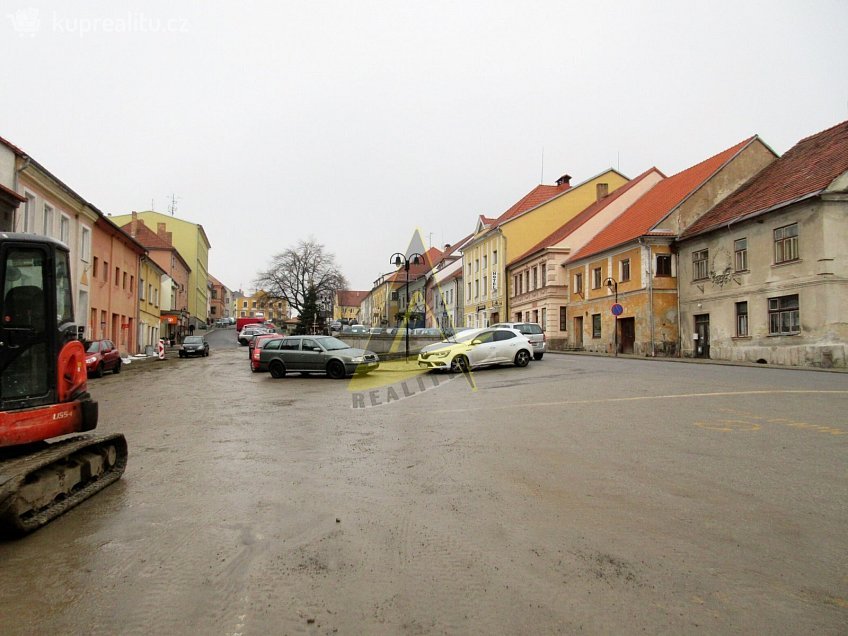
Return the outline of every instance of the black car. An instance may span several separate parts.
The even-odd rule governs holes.
[[[204,336],[189,336],[185,338],[178,355],[182,358],[188,357],[193,355],[200,356],[209,356],[209,345]]]

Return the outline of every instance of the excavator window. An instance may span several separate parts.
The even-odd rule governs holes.
[[[0,400],[5,401],[46,396],[51,388],[48,348],[51,335],[48,330],[45,285],[47,278],[45,270],[46,252],[41,248],[16,247],[3,251],[2,306],[0,312]]]

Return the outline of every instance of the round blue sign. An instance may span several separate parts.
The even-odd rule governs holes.
[[[620,303],[616,303],[611,306],[611,311],[614,316],[618,316],[622,314],[623,312],[623,307]]]

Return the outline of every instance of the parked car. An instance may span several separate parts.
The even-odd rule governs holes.
[[[536,323],[526,322],[502,322],[491,326],[495,328],[509,328],[516,329],[527,337],[533,345],[533,355],[535,360],[541,360],[546,350],[546,337],[540,325]]]
[[[260,355],[261,351],[268,342],[274,340],[281,340],[284,336],[277,334],[260,334],[254,338],[253,342],[249,345],[250,349],[250,354],[249,359],[251,371],[256,372],[263,371],[267,371],[267,366],[263,369],[260,365]]]
[[[387,330],[385,328],[381,327],[371,327],[369,330],[369,334],[372,335],[386,335]]]
[[[361,325],[351,325],[348,332],[350,335],[369,335],[369,329]]]
[[[209,345],[204,336],[194,336],[192,335],[185,338],[179,352],[179,357],[184,358],[192,356],[209,356]]]
[[[352,374],[366,374],[379,368],[379,358],[375,352],[351,347],[337,338],[330,336],[288,336],[283,338],[266,342],[259,352],[259,371],[268,370],[274,378],[283,378],[288,372],[315,373],[326,373],[330,378],[341,379]]]
[[[120,352],[114,345],[112,341],[107,339],[88,341],[84,343],[86,350],[86,368],[88,373],[95,377],[101,377],[105,371],[111,371],[116,374],[120,373],[122,363]]]
[[[263,333],[267,333],[267,331],[264,327],[254,324],[246,325],[241,331],[238,336],[238,340],[241,345],[247,346],[252,339],[258,334]]]
[[[526,367],[531,359],[532,346],[528,338],[515,329],[497,328],[470,329],[449,339],[426,346],[419,352],[418,363],[420,367],[432,370],[448,370],[454,373],[483,366],[505,363],[512,363],[520,367]]]
[[[434,327],[427,328],[416,329],[414,335],[419,336],[433,337],[432,336],[442,337],[442,333],[441,329]]]

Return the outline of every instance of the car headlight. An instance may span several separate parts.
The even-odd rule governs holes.
[[[95,362],[96,360],[96,356],[94,356],[86,358],[86,364],[91,364]]]
[[[356,356],[358,357],[353,357],[351,360],[352,363],[362,363],[366,360],[364,360],[364,356]]]
[[[449,355],[449,350],[441,350],[431,354],[432,358],[433,357],[443,358]]]

